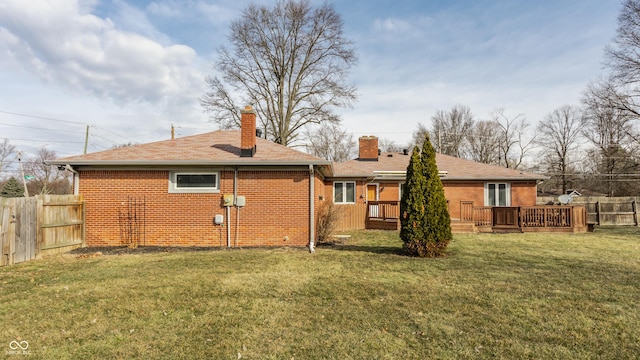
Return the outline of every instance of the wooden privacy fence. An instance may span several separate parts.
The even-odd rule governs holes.
[[[2,251],[0,258],[0,266],[8,265],[31,260],[52,254],[68,251],[83,245],[85,237],[85,209],[82,196],[70,195],[39,195],[28,198],[0,198],[0,247]]]
[[[640,226],[640,215],[638,214],[640,197],[587,197],[580,196],[573,199],[570,205],[584,205],[587,213],[587,224],[604,225]],[[544,203],[556,201],[557,199],[553,197],[538,197],[538,203]]]

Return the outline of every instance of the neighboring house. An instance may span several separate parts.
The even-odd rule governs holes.
[[[118,246],[133,236],[143,245],[170,246],[265,246],[285,245],[313,247],[317,214],[324,192],[324,177],[331,172],[331,163],[311,155],[256,137],[256,116],[254,110],[248,107],[242,111],[241,131],[220,131],[59,159],[48,162],[54,165],[65,166],[74,172],[74,192],[84,196],[86,204],[86,245],[91,246]],[[223,215],[221,225],[214,224],[216,215]]]

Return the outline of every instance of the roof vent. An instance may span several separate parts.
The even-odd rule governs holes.
[[[403,149],[403,155],[408,155],[408,149],[404,148],[406,149]]]
[[[387,157],[393,157],[393,155],[394,154],[391,153],[387,154]]]

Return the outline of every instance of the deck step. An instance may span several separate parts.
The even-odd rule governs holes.
[[[451,227],[452,233],[474,233],[477,231],[475,226],[474,223],[470,222],[451,222]]]

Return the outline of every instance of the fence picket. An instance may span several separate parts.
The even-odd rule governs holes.
[[[0,203],[0,247],[2,251],[0,259],[0,266],[9,265],[19,262],[32,260],[43,256],[66,251],[82,246],[84,242],[84,203],[81,196],[67,195],[40,195],[29,198],[14,198],[2,199]]]

